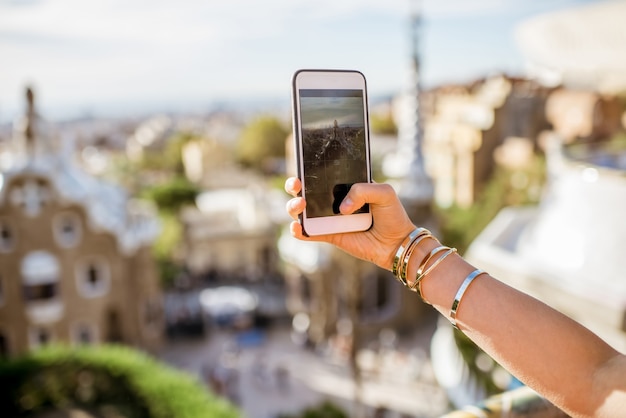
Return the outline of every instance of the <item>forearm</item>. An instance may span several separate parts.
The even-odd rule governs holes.
[[[608,396],[598,383],[598,371],[619,354],[581,325],[535,299],[512,288],[486,274],[481,274],[471,283],[462,299],[457,312],[457,325],[471,339],[518,378],[570,414],[584,416],[600,406]],[[476,268],[456,254],[451,254],[421,282],[422,297],[448,318],[454,298],[463,281]],[[416,250],[409,263],[409,278],[415,277],[417,266],[427,253],[439,244],[432,239]]]

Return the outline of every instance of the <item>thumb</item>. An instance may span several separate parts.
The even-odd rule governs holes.
[[[374,205],[383,205],[392,203],[396,195],[394,190],[389,184],[363,183],[354,183],[339,207],[342,214],[350,214],[364,206],[367,203]]]

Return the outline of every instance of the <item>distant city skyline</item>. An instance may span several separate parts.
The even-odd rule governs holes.
[[[197,110],[223,102],[251,103],[269,100],[288,104],[291,74],[299,68],[349,68],[361,70],[367,77],[371,97],[396,94],[408,86],[411,48],[410,15],[416,1],[404,0],[321,0],[311,1],[271,0],[261,3],[245,0],[216,3],[200,0],[181,2],[137,0],[95,0],[88,2],[77,0],[0,0],[0,122],[11,120],[24,111],[24,86],[31,85],[35,88],[41,113],[52,120],[86,115],[117,116],[139,112]],[[423,0],[421,6],[423,23],[420,42],[422,80],[425,88],[448,82],[464,82],[496,72],[520,75],[524,74],[524,61],[514,39],[515,28],[521,22],[539,14],[589,3],[594,0],[475,0]]]

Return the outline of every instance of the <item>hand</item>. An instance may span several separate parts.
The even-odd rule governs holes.
[[[285,191],[295,197],[286,204],[287,212],[295,221],[290,224],[291,235],[301,240],[327,242],[358,258],[372,262],[380,267],[391,270],[395,253],[402,242],[415,228],[403,207],[394,189],[389,184],[361,183],[354,184],[341,204],[340,209],[341,214],[349,214],[362,207],[365,203],[369,203],[370,209],[373,216],[373,225],[368,231],[307,237],[303,235],[301,225],[297,222],[298,216],[304,211],[306,204],[304,198],[297,196],[302,186],[299,178],[291,177],[285,181]]]

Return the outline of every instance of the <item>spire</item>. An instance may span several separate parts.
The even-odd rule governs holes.
[[[26,104],[24,113],[15,121],[13,128],[13,142],[12,146],[15,157],[15,162],[11,165],[29,164],[42,159],[58,159],[57,156],[61,150],[60,148],[61,144],[58,132],[53,125],[45,121],[38,112],[37,107],[35,89],[31,86],[26,86],[24,93]]]
[[[384,167],[390,176],[398,178],[398,193],[410,213],[411,217],[424,217],[430,209],[430,205],[433,199],[433,184],[425,170],[423,154],[423,128],[420,105],[421,84],[420,79],[420,60],[419,47],[422,23],[421,6],[420,0],[414,0],[410,21],[411,49],[411,69],[409,86],[398,99],[395,105],[396,110],[395,118],[398,125],[398,143],[396,152],[385,162],[386,166]]]
[[[26,88],[26,95],[27,107],[24,124],[24,131],[23,133],[25,141],[25,149],[27,154],[31,156],[34,155],[35,148],[36,128],[36,122],[37,117],[35,109],[35,97],[33,89],[30,86]]]

